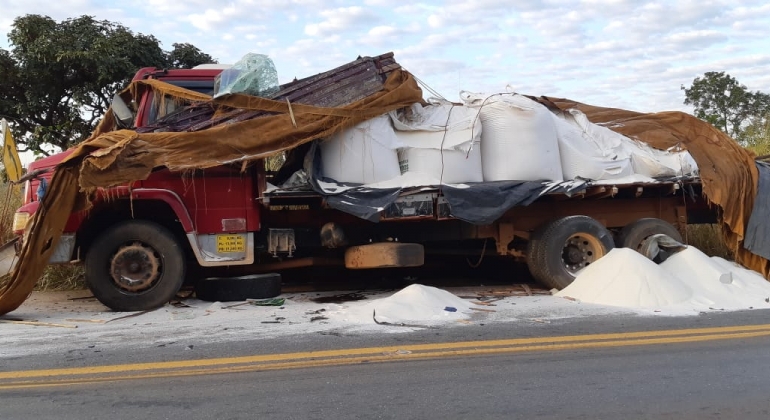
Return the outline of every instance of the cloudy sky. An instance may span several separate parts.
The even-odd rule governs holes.
[[[59,20],[85,14],[122,23],[135,31],[158,36],[168,50],[174,42],[191,42],[223,63],[232,63],[248,52],[265,53],[275,61],[281,82],[318,73],[348,62],[360,55],[376,55],[393,50],[398,62],[446,98],[457,100],[459,90],[493,93],[508,90],[529,94],[565,97],[590,103],[649,112],[675,109],[686,110],[680,85],[689,86],[694,78],[708,71],[726,71],[751,89],[770,93],[770,4],[767,0],[751,1],[682,0],[678,1],[590,0],[466,0],[397,2],[382,0],[349,1],[345,0],[28,0],[3,0],[0,10],[0,33],[8,33],[14,17],[31,13],[43,14]],[[0,48],[8,48],[7,39],[0,37]]]

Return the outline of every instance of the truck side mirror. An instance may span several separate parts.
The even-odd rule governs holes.
[[[120,96],[118,93],[113,98],[111,106],[114,113],[117,125],[120,128],[131,128],[134,118],[134,114],[128,106]]]

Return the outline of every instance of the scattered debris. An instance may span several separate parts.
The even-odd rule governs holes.
[[[471,307],[470,309],[475,311],[488,312],[498,312],[495,310],[489,309],[477,308]]]
[[[450,312],[457,312],[457,308],[448,306],[444,308],[445,311]]]
[[[106,320],[100,319],[65,319],[65,321],[72,322],[92,323],[96,323],[101,324],[106,323]]]
[[[373,310],[372,318],[377,325],[396,326],[402,327],[419,328],[435,329],[438,328],[434,326],[414,324],[400,323],[392,323],[384,321],[378,321],[376,318],[376,310]]]
[[[308,311],[304,313],[307,315],[319,314],[326,311],[326,309],[322,308],[314,311]]]
[[[146,310],[123,316],[122,316],[105,321],[105,323],[108,323],[119,320],[135,317],[155,311],[157,308],[156,309]]]
[[[270,299],[264,299],[260,300],[248,299],[246,300],[249,304],[257,306],[282,306],[285,302],[285,298],[274,298]]]
[[[309,299],[312,301],[318,303],[340,303],[352,301],[356,301],[368,299],[365,295],[360,292],[350,292],[352,293],[339,294],[330,296],[320,297]]]
[[[470,302],[477,305],[488,306],[498,306],[490,302],[494,302],[502,300],[502,298],[497,298],[499,299],[494,299],[487,301],[481,301],[479,300],[473,301]]]
[[[329,319],[328,317],[324,316],[315,316],[310,319],[311,322],[313,322],[321,320],[325,320]]]
[[[191,290],[186,293],[188,294],[183,294],[180,292],[176,294],[175,299],[180,301],[189,299],[193,297],[195,293],[194,290]]]
[[[45,322],[33,321],[28,321],[13,319],[0,319],[0,323],[6,323],[26,325],[39,326],[57,327],[66,328],[77,328],[77,325],[67,324],[49,323]]]
[[[246,305],[250,304],[250,302],[246,301],[248,302],[243,302],[227,306],[222,307],[222,309],[229,309]]]
[[[169,302],[170,305],[179,308],[188,308],[191,306],[179,300],[176,300],[174,301]]]

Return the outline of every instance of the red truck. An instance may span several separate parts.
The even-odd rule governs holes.
[[[216,289],[251,283],[251,297],[268,297],[280,294],[280,276],[252,274],[278,272],[284,269],[333,262],[355,269],[421,266],[427,253],[469,256],[491,255],[525,260],[535,278],[549,287],[563,288],[573,280],[576,272],[604,255],[615,246],[638,248],[644,239],[660,232],[681,240],[678,232],[688,223],[714,223],[716,214],[704,201],[698,178],[648,184],[590,185],[578,190],[545,192],[529,205],[512,207],[493,222],[480,225],[459,220],[450,211],[442,188],[403,192],[397,200],[374,217],[374,222],[330,207],[326,196],[307,189],[268,191],[267,184],[277,175],[260,163],[244,169],[240,164],[182,173],[162,169],[154,171],[149,178],[101,192],[89,211],[71,215],[50,263],[85,263],[86,283],[100,301],[114,310],[133,311],[159,307],[174,297],[185,281],[197,282],[198,294],[220,299]],[[27,221],[37,209],[52,168],[69,154],[65,151],[29,164],[23,206],[15,213],[14,230],[21,236]],[[211,67],[181,70],[140,69],[133,80],[151,78],[210,95],[220,70]],[[173,109],[174,103],[159,108],[150,89],[137,102],[133,127],[146,127]]]

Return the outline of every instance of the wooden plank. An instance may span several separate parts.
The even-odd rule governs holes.
[[[0,323],[5,323],[25,325],[38,326],[58,327],[65,328],[77,328],[77,325],[52,323],[33,321],[28,321],[12,319],[0,319]]]

